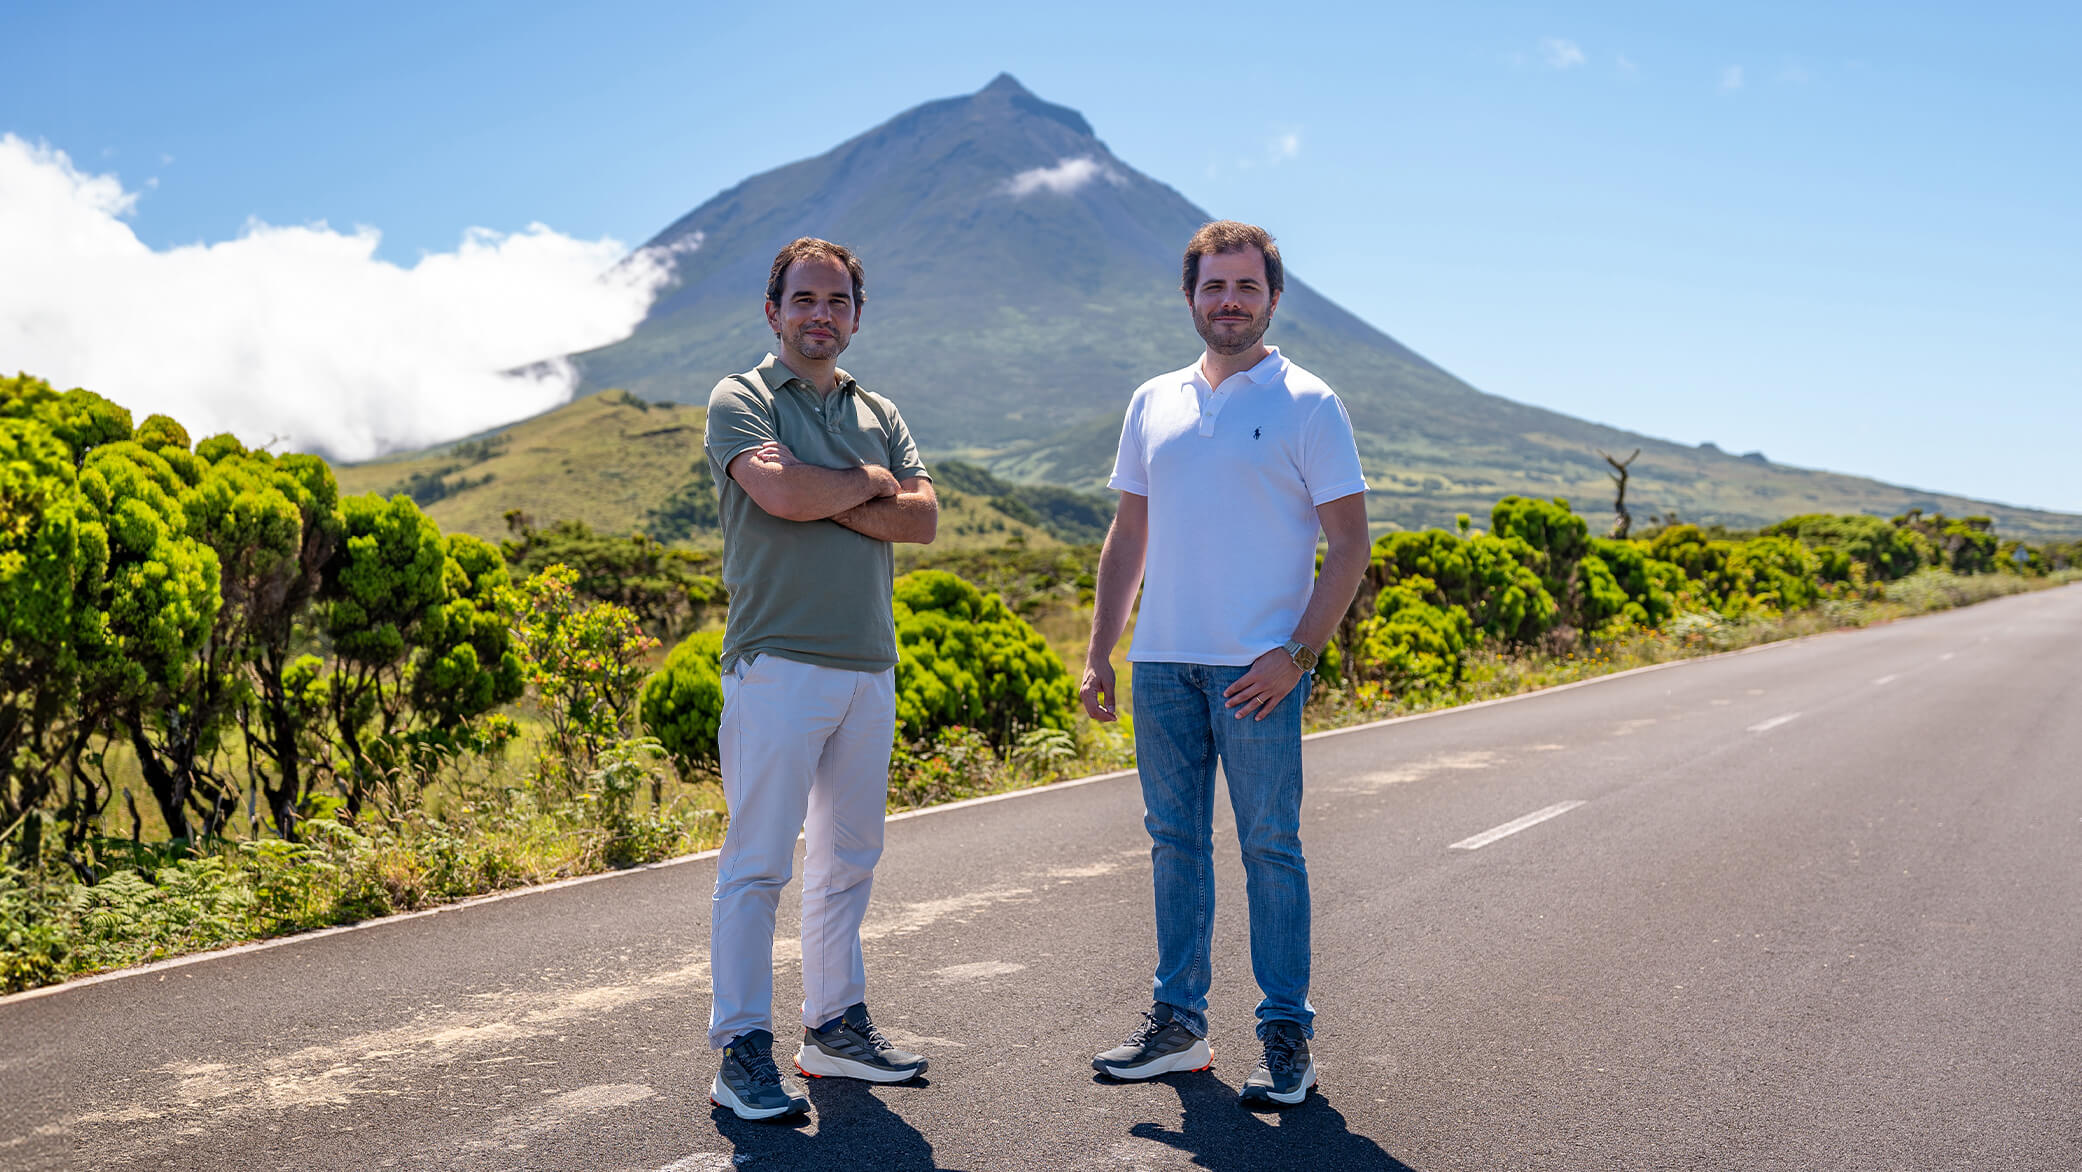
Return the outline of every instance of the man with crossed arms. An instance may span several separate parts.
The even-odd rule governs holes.
[[[730,823],[719,857],[712,913],[710,1046],[724,1052],[711,1100],[748,1120],[806,1112],[809,1100],[780,1075],[772,1056],[772,949],[778,898],[789,879],[798,829],[806,843],[802,902],[803,1040],[795,1061],[804,1074],[896,1082],[923,1074],[927,1060],[891,1046],[868,1017],[860,930],[881,849],[895,711],[893,670],[898,658],[892,614],[893,542],[930,543],[936,528],[936,496],[908,430],[891,402],[862,388],[835,362],[860,324],[864,279],[859,261],[842,246],[805,236],[782,248],[771,267],[764,314],[779,348],[751,371],[719,381],[710,396],[706,427],[707,458],[717,487],[724,542],[723,578],[731,599],[720,663],[724,696],[718,752]]]
[[[1092,1065],[1107,1076],[1132,1080],[1211,1065],[1207,1011],[1214,900],[1212,825],[1214,772],[1218,758],[1228,785],[1247,879],[1252,970],[1264,996],[1256,1012],[1263,1057],[1240,1091],[1245,1105],[1299,1104],[1313,1084],[1309,890],[1299,836],[1302,791],[1301,714],[1313,665],[1351,602],[1369,559],[1364,480],[1349,420],[1332,388],[1262,342],[1283,291],[1283,262],[1269,233],[1250,225],[1223,220],[1203,226],[1185,250],[1182,288],[1206,351],[1193,365],[1143,383],[1128,406],[1110,487],[1120,491],[1120,506],[1103,548],[1081,697],[1090,716],[1115,720],[1116,687],[1110,659],[1140,585],[1141,603],[1131,650],[1137,759],[1152,850],[1158,952],[1153,1005],[1125,1043],[1096,1055]],[[1329,541],[1320,574],[1314,572],[1318,532]]]

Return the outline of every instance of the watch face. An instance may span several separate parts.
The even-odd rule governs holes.
[[[1294,658],[1304,672],[1312,671],[1317,664],[1318,656],[1313,648],[1303,647]]]

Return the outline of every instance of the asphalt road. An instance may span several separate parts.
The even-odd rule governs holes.
[[[2082,1169],[2082,588],[2072,588],[1311,740],[1304,834],[1314,885],[1320,1096],[1277,1116],[1241,1112],[1233,1092],[1254,1062],[1241,874],[1227,828],[1216,832],[1222,857],[1212,1071],[1129,1086],[1098,1082],[1085,1064],[1133,1026],[1153,958],[1147,851],[1132,777],[1055,789],[892,823],[868,930],[872,1006],[890,1033],[934,1058],[928,1083],[885,1087],[814,1081],[815,1117],[801,1126],[741,1123],[707,1104],[705,941],[713,862],[688,862],[0,1004],[0,1166],[11,1168],[779,1169],[892,1168],[1940,1169]],[[801,988],[787,962],[776,990],[787,1023]],[[1545,810],[1548,818],[1477,847],[1486,832]]]

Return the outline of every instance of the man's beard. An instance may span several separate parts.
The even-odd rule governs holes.
[[[1223,355],[1233,355],[1243,353],[1259,345],[1270,325],[1271,315],[1269,310],[1265,315],[1240,322],[1214,320],[1213,316],[1204,317],[1197,312],[1193,315],[1196,329],[1211,352]]]
[[[792,331],[787,338],[790,349],[806,358],[821,361],[835,358],[841,354],[847,346],[848,340],[834,330],[834,336],[829,339],[811,338],[807,326]]]

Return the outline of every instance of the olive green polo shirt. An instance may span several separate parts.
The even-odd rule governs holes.
[[[828,520],[795,522],[767,514],[727,472],[732,459],[769,441],[779,441],[805,463],[840,469],[879,463],[901,480],[929,475],[895,406],[839,370],[837,390],[823,394],[770,354],[750,372],[722,379],[711,392],[706,420],[706,453],[719,494],[720,521],[724,538],[723,579],[731,597],[720,663],[729,672],[738,658],[769,654],[814,665],[857,671],[883,671],[894,667],[898,658],[892,615],[893,547]]]

